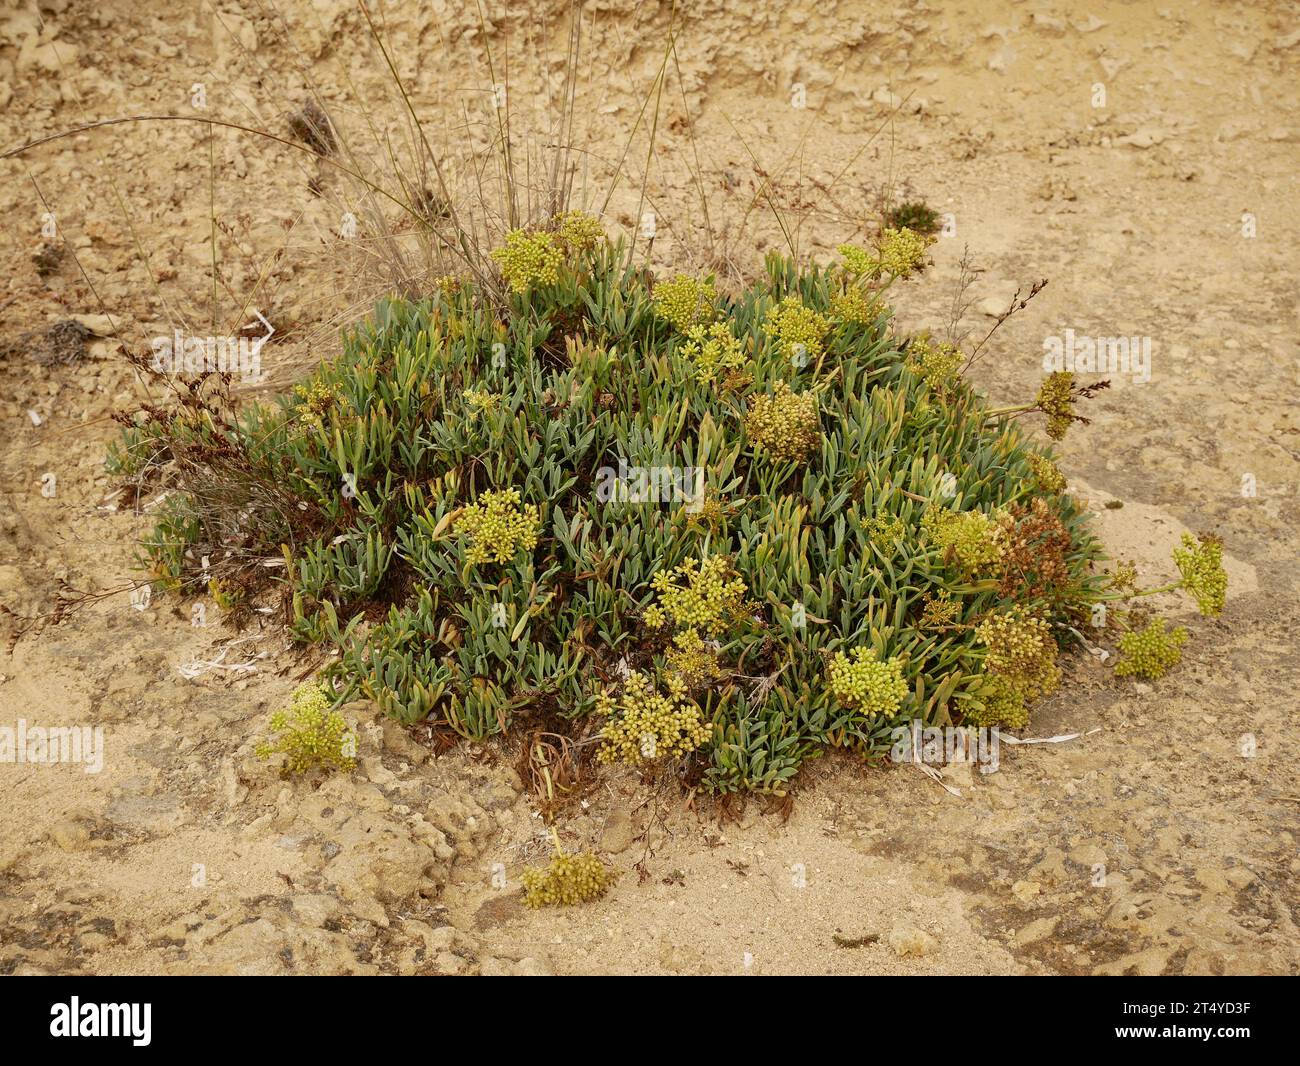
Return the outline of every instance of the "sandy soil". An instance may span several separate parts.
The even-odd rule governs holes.
[[[0,656],[0,725],[100,725],[106,734],[103,772],[72,765],[0,765],[0,973],[1295,973],[1300,965],[1295,623],[1300,427],[1295,254],[1299,34],[1293,4],[993,3],[814,4],[689,4],[645,185],[658,220],[657,263],[728,261],[748,270],[783,239],[763,200],[797,223],[801,250],[823,258],[864,226],[886,193],[921,196],[956,226],[934,249],[934,267],[898,294],[900,330],[947,327],[966,247],[979,271],[957,329],[981,337],[1017,286],[1048,276],[1048,288],[997,333],[974,374],[997,402],[1020,400],[1038,381],[1046,336],[1149,336],[1150,381],[1121,373],[1066,444],[1064,467],[1114,550],[1159,580],[1182,528],[1218,533],[1227,541],[1233,585],[1223,617],[1204,621],[1173,599],[1165,607],[1194,631],[1182,666],[1156,685],[1120,683],[1093,657],[1072,660],[1069,683],[1039,711],[1027,735],[1086,734],[1070,743],[1005,747],[997,774],[950,768],[954,796],[910,766],[868,770],[838,757],[809,764],[791,806],[752,802],[729,813],[630,775],[609,774],[558,822],[566,843],[599,847],[621,873],[607,898],[576,910],[535,914],[519,905],[518,871],[546,850],[544,824],[507,751],[460,748],[438,755],[361,703],[346,708],[362,735],[360,770],[322,782],[281,782],[250,754],[268,715],[308,667],[272,622],[234,637],[211,604],[202,627],[181,602],[131,606],[132,542],[149,517],[106,508],[108,417],[142,395],[112,333],[135,347],[179,317],[205,319],[210,294],[209,143],[204,126],[158,122],[94,131],[1,163],[5,288],[0,291],[0,601],[22,615],[51,610],[61,582],[105,596]],[[356,7],[341,0],[166,5],[43,3],[0,11],[0,145],[10,146],[99,117],[192,112],[193,85],[204,84],[211,116],[277,130],[313,83],[350,116],[349,81],[378,101],[385,77]],[[212,140],[226,312],[247,296],[276,247],[262,306],[284,339],[267,348],[272,377],[283,382],[329,350],[338,307],[337,176],[277,146],[228,132]],[[634,226],[647,156],[643,139],[619,155],[663,57],[668,6],[613,0],[591,8],[578,108],[591,152],[584,188],[593,195],[624,172],[606,217]],[[486,90],[482,29],[461,4],[386,4],[386,38],[449,167],[462,177],[488,142],[481,125],[455,129]],[[561,3],[512,4],[486,27],[498,56],[508,49],[519,114],[541,109],[564,37]],[[63,362],[45,330],[76,314],[95,332]],[[52,264],[41,254],[46,211],[71,250]],[[694,171],[707,189],[709,241]]]

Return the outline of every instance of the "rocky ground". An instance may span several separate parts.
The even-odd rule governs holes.
[[[911,766],[868,770],[838,757],[809,764],[791,805],[723,809],[629,775],[607,774],[557,822],[565,845],[598,847],[620,874],[606,898],[578,909],[535,913],[521,907],[518,872],[549,853],[545,823],[507,748],[433,750],[360,703],[345,709],[362,737],[357,772],[285,783],[251,755],[268,715],[310,668],[272,619],[239,635],[177,601],[131,604],[133,542],[150,520],[115,506],[102,461],[117,412],[144,394],[118,349],[211,314],[212,213],[217,214],[223,322],[255,301],[278,328],[266,358],[274,386],[329,352],[358,254],[336,235],[348,188],[328,167],[271,143],[187,123],[143,123],[80,134],[1,162],[6,286],[0,292],[0,602],[22,616],[51,611],[61,582],[97,594],[78,612],[0,654],[0,724],[102,725],[104,768],[0,764],[0,973],[1295,973],[1300,966],[1295,624],[1300,413],[1296,317],[1297,23],[1293,4],[976,3],[689,5],[663,97],[655,153],[628,135],[664,58],[668,7],[615,0],[588,8],[579,99],[586,163],[577,193],[598,207],[613,175],[621,175],[605,216],[616,229],[656,212],[655,261],[751,270],[783,237],[772,202],[803,251],[822,258],[857,235],[885,197],[917,196],[951,217],[927,273],[898,292],[899,328],[983,336],[1016,289],[1048,276],[1049,286],[995,334],[973,374],[999,403],[1031,394],[1049,337],[1149,336],[1150,373],[1120,372],[1065,444],[1063,465],[1112,548],[1156,582],[1172,572],[1168,553],[1183,528],[1217,533],[1228,543],[1232,589],[1222,618],[1205,621],[1174,599],[1161,606],[1193,631],[1182,666],[1154,686],[1117,681],[1098,659],[1081,655],[1026,735],[1078,740],[1003,748],[998,773],[949,767],[950,793]],[[0,150],[101,117],[187,113],[203,85],[208,116],[287,133],[287,118],[312,85],[357,124],[354,89],[397,131],[382,59],[352,3],[177,3],[158,13],[116,0],[90,7],[49,0],[0,12]],[[470,176],[490,137],[472,112],[486,91],[486,41],[522,115],[544,111],[564,38],[563,3],[489,6],[487,26],[459,5],[391,3],[377,9],[390,52],[456,181]],[[967,248],[972,282],[954,313]],[[85,331],[49,327],[78,315]]]

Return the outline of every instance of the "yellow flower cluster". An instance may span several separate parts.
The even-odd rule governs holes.
[[[905,277],[918,267],[923,260],[927,249],[933,238],[929,238],[906,228],[885,229],[881,235],[879,253],[879,261],[882,272],[892,276]]]
[[[955,374],[963,361],[962,352],[949,342],[934,343],[928,335],[922,335],[913,339],[909,346],[909,363],[912,370],[924,379],[928,386],[934,389],[941,387]]]
[[[984,677],[977,694],[979,700],[964,703],[962,724],[986,727],[1002,725],[1015,729],[1024,728],[1028,723],[1029,714],[1024,695],[1020,692],[1004,677],[993,675]]]
[[[580,210],[572,210],[556,216],[555,220],[560,240],[571,253],[586,253],[605,240],[605,233],[598,219]]]
[[[768,310],[765,322],[764,331],[777,341],[778,349],[784,357],[800,367],[821,357],[824,351],[824,339],[833,324],[824,315],[806,306],[796,296],[790,295]]]
[[[462,534],[472,542],[465,559],[470,565],[489,562],[508,563],[520,550],[531,551],[537,546],[540,527],[540,515],[537,507],[520,507],[520,492],[514,488],[500,491],[483,493],[476,503],[466,508],[457,523]]]
[[[831,314],[843,321],[858,324],[870,324],[880,311],[880,307],[859,288],[852,287],[833,296],[831,302]]]
[[[872,543],[883,549],[892,546],[895,541],[903,538],[906,533],[906,526],[902,519],[895,515],[878,514],[865,524],[864,529]]]
[[[715,555],[699,560],[688,558],[681,565],[670,571],[659,571],[651,578],[651,586],[658,595],[658,603],[650,606],[644,613],[645,624],[653,628],[662,628],[671,619],[676,632],[692,629],[712,637],[720,636],[744,615],[746,587],[727,556]]]
[[[842,706],[857,709],[868,715],[894,716],[908,692],[908,686],[902,675],[902,665],[899,659],[878,660],[873,649],[858,646],[847,653],[842,651],[836,652],[828,667],[828,683],[832,695]]]
[[[818,449],[820,442],[817,400],[812,392],[794,393],[784,381],[776,381],[772,395],[756,395],[750,402],[744,428],[751,441],[779,460],[799,460],[807,457]]]
[[[681,355],[693,364],[696,381],[702,384],[710,384],[720,372],[741,370],[746,365],[746,359],[739,340],[733,334],[730,325],[724,322],[718,322],[707,326],[699,325],[691,327],[687,333],[688,341],[681,348]]]
[[[1117,561],[1115,566],[1110,573],[1108,585],[1113,590],[1126,596],[1130,596],[1136,593],[1138,576],[1136,564]]]
[[[276,734],[271,741],[260,742],[255,748],[256,757],[266,759],[276,754],[285,754],[284,774],[300,774],[316,768],[348,770],[355,768],[356,737],[340,713],[330,710],[331,698],[325,686],[319,683],[305,683],[293,691],[288,709],[279,710],[272,714],[269,724],[271,733]]]
[[[593,852],[588,851],[575,855],[557,853],[546,868],[527,867],[520,876],[524,889],[524,903],[533,909],[545,906],[570,906],[597,898],[607,890],[610,880],[606,867]]]
[[[1073,373],[1066,371],[1058,371],[1050,374],[1044,379],[1036,398],[1037,407],[1047,416],[1047,432],[1050,438],[1058,441],[1063,439],[1074,420]]]
[[[656,284],[653,295],[656,314],[668,321],[680,332],[687,332],[691,327],[712,320],[717,293],[711,279],[702,280],[679,274],[673,278]]]
[[[1188,636],[1187,630],[1182,626],[1166,632],[1167,621],[1162,618],[1154,618],[1144,629],[1130,631],[1120,636],[1119,645],[1121,656],[1115,667],[1116,676],[1142,676],[1153,680],[1161,677],[1181,660],[1181,648]]]
[[[945,558],[954,559],[968,572],[994,570],[1002,557],[1004,549],[1004,529],[999,520],[1000,516],[990,516],[978,511],[958,512],[932,506],[923,516],[921,525],[932,541],[945,552]]]
[[[874,276],[878,268],[878,262],[864,249],[856,245],[848,243],[839,246],[837,250],[844,260],[844,269],[848,274]]]
[[[977,627],[976,638],[986,647],[985,673],[1002,678],[1013,692],[1027,702],[1041,698],[1054,690],[1060,680],[1061,672],[1056,663],[1058,649],[1047,622],[1043,618],[1025,616],[1014,610],[988,617]]]
[[[703,719],[699,706],[685,697],[685,680],[677,675],[668,679],[668,693],[660,692],[650,677],[642,672],[632,672],[626,680],[618,702],[604,690],[597,696],[596,710],[610,718],[601,733],[603,743],[598,755],[598,761],[609,763],[617,761],[637,765],[660,758],[669,758],[684,755],[699,748],[710,736],[710,726]]]
[[[674,635],[673,645],[666,653],[667,662],[674,675],[681,677],[688,686],[706,684],[716,679],[720,675],[716,653],[700,636],[695,628],[688,628]]]
[[[534,286],[553,284],[558,281],[563,255],[554,233],[516,229],[507,233],[505,245],[492,251],[491,257],[500,264],[503,277],[514,292],[521,293]]]
[[[441,292],[445,297],[450,297],[459,292],[462,286],[462,280],[457,276],[453,274],[436,276],[433,281],[433,286]]]
[[[1184,533],[1181,539],[1182,547],[1173,549],[1173,559],[1183,578],[1183,585],[1195,599],[1203,616],[1217,616],[1224,608],[1228,579],[1222,563],[1222,541],[1209,535],[1198,540],[1189,533]]]
[[[492,393],[486,390],[467,389],[462,392],[463,398],[476,413],[484,413],[496,410],[501,398],[500,394]]]
[[[950,594],[945,590],[937,595],[926,593],[918,627],[922,629],[942,629],[957,624],[961,611],[961,603],[951,598]]]
[[[299,401],[297,417],[301,425],[321,429],[327,413],[342,402],[341,387],[337,384],[328,384],[318,379],[305,384],[295,385],[294,392]]]
[[[710,487],[705,489],[704,496],[694,511],[684,507],[675,509],[672,513],[673,523],[683,522],[690,532],[717,531],[726,517],[727,511],[717,490]]]
[[[1029,456],[1029,461],[1037,487],[1044,492],[1053,493],[1063,492],[1067,484],[1065,477],[1055,463],[1046,456],[1032,452]]]

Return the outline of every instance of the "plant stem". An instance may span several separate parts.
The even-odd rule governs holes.
[[[1141,596],[1152,595],[1164,592],[1171,591],[1181,588],[1185,583],[1182,579],[1168,585],[1148,590],[1142,590],[1134,593],[1135,596]]]
[[[1034,403],[986,410],[984,413],[986,419],[993,418],[1009,414],[1022,413],[1032,411],[1036,409],[1038,405]]]
[[[1139,590],[1129,593],[1100,594],[1096,597],[1097,601],[1111,601],[1134,598],[1140,596],[1147,596],[1176,590],[1184,586],[1184,580],[1179,580],[1168,585],[1146,590]]]

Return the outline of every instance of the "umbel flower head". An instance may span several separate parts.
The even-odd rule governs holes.
[[[884,274],[897,277],[905,277],[914,271],[923,261],[926,251],[933,239],[906,228],[887,228],[882,232],[879,247],[879,261],[880,269]]]
[[[922,335],[913,339],[908,347],[909,363],[914,372],[923,378],[930,388],[937,389],[945,384],[955,375],[963,360],[962,352],[951,343],[945,342],[936,343],[927,335]]]
[[[1016,689],[1012,682],[1000,675],[985,675],[974,694],[977,698],[964,703],[962,725],[989,727],[1003,725],[1013,729],[1022,728],[1028,724],[1029,713],[1024,694]]]
[[[259,743],[254,750],[257,758],[266,759],[277,753],[286,755],[283,774],[300,774],[316,768],[349,770],[355,767],[356,737],[339,712],[330,710],[331,698],[328,689],[320,682],[308,682],[295,689],[288,707],[272,714],[269,724],[273,739]]]
[[[871,323],[882,309],[859,287],[850,287],[832,296],[830,310],[833,316],[845,322],[864,325]]]
[[[745,430],[750,440],[777,460],[801,460],[816,451],[820,444],[817,400],[812,392],[794,393],[784,381],[777,380],[772,395],[758,395],[751,399],[745,423]]]
[[[1047,434],[1054,440],[1061,441],[1076,418],[1074,413],[1073,374],[1067,371],[1058,371],[1050,374],[1044,379],[1036,398],[1037,407],[1047,416]]]
[[[1044,455],[1036,453],[1031,453],[1028,458],[1031,469],[1033,473],[1035,484],[1041,491],[1049,493],[1059,493],[1064,491],[1067,485],[1066,479],[1057,466],[1051,459]]]
[[[1124,597],[1130,597],[1136,593],[1138,576],[1136,565],[1130,562],[1126,563],[1118,560],[1108,576],[1108,588]]]
[[[715,532],[720,528],[730,512],[729,506],[715,488],[707,486],[702,498],[696,498],[694,508],[677,508],[672,513],[672,522],[683,524],[687,531],[694,533]]]
[[[461,291],[463,284],[462,279],[454,274],[446,274],[435,277],[432,284],[442,295],[448,298],[452,297]]]
[[[514,292],[523,293],[532,287],[553,284],[558,281],[563,255],[555,233],[515,229],[507,233],[505,245],[492,251],[491,257],[500,264],[503,277]]]
[[[956,562],[965,570],[972,573],[996,569],[1003,555],[1005,532],[1000,515],[989,516],[979,511],[959,512],[940,507],[930,507],[923,515],[921,525],[933,543],[942,550],[947,560]]]
[[[526,867],[521,876],[525,905],[534,908],[545,906],[570,906],[598,898],[607,890],[610,880],[608,871],[597,855],[590,851],[572,855],[557,851],[547,868]]]
[[[509,562],[520,550],[531,551],[536,547],[540,528],[540,515],[536,507],[520,507],[520,492],[516,489],[483,492],[476,503],[467,507],[457,521],[458,531],[471,542],[465,557],[468,564],[495,562],[501,564]]]
[[[739,340],[733,334],[730,325],[725,322],[717,322],[707,326],[699,325],[691,327],[687,332],[688,341],[681,348],[681,355],[693,365],[696,380],[702,384],[710,384],[721,373],[742,370],[746,364],[746,359]]]
[[[838,651],[830,661],[827,674],[828,686],[832,695],[841,706],[858,710],[869,716],[882,715],[888,717],[895,715],[909,690],[902,674],[902,663],[897,657],[879,661],[874,650],[866,647],[856,647],[847,652]]]
[[[906,525],[900,517],[888,513],[883,510],[865,523],[863,528],[869,540],[876,546],[883,550],[892,547],[895,542],[902,539],[906,534]]]
[[[328,384],[316,378],[309,383],[296,385],[293,392],[297,400],[297,415],[300,427],[321,429],[328,412],[344,404],[340,384]]]
[[[824,338],[831,328],[831,321],[819,312],[806,306],[795,296],[790,295],[768,310],[765,321],[764,329],[767,334],[776,340],[778,349],[783,356],[800,367],[819,358],[823,353]]]
[[[679,274],[669,280],[659,282],[655,285],[653,296],[655,310],[659,317],[666,319],[680,332],[686,333],[692,326],[710,321],[713,317],[717,294],[711,279],[700,280],[686,275]]]
[[[490,412],[496,409],[501,399],[500,395],[485,390],[465,389],[461,395],[475,414]]]
[[[602,762],[624,762],[634,766],[657,759],[681,756],[699,748],[710,736],[710,727],[703,719],[699,706],[685,696],[685,679],[678,675],[669,677],[667,693],[660,692],[649,675],[635,671],[628,675],[618,700],[602,689],[596,700],[597,711],[607,716],[608,720],[601,733],[603,743],[597,757]]]
[[[837,250],[843,259],[843,269],[845,273],[857,276],[873,276],[878,271],[879,263],[868,251],[859,246],[849,243],[838,246]]]
[[[976,631],[977,640],[986,648],[985,673],[1002,678],[1011,691],[1027,702],[1039,699],[1053,691],[1060,681],[1061,673],[1056,663],[1058,649],[1047,622],[1042,618],[1026,616],[1016,609],[992,615],[981,622]]]
[[[1182,547],[1173,549],[1173,559],[1183,578],[1183,586],[1194,597],[1203,616],[1216,616],[1221,613],[1225,603],[1227,584],[1227,576],[1222,563],[1222,542],[1214,536],[1202,536],[1199,541],[1189,533],[1183,533],[1181,540]]]
[[[644,622],[652,628],[661,628],[671,621],[676,631],[692,629],[712,637],[720,636],[744,615],[746,587],[726,555],[714,555],[698,560],[689,557],[679,566],[670,571],[658,571],[651,580],[651,586],[658,595],[658,603],[651,606],[644,613]]]
[[[1183,626],[1166,632],[1167,622],[1162,618],[1153,618],[1143,630],[1132,630],[1122,635],[1119,641],[1121,656],[1115,667],[1115,675],[1120,676],[1142,676],[1153,680],[1161,677],[1181,660],[1181,648],[1187,639],[1188,633]]]
[[[578,254],[588,252],[605,240],[605,233],[598,219],[591,215],[579,210],[572,210],[556,216],[554,220],[560,241],[570,253]]]
[[[942,629],[956,625],[961,615],[961,603],[944,590],[938,594],[926,593],[923,598],[924,605],[917,626],[924,630]]]
[[[688,686],[706,684],[716,679],[719,675],[717,656],[712,647],[703,640],[695,628],[688,628],[673,636],[673,645],[666,653],[667,664],[675,676],[680,676]]]

